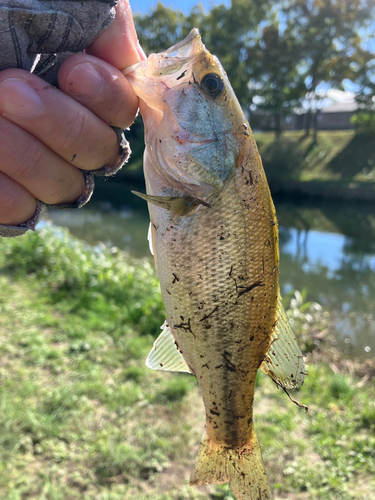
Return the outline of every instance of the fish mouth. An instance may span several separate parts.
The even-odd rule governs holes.
[[[193,28],[187,37],[181,41],[174,45],[168,49],[162,52],[162,54],[168,57],[173,57],[186,58],[190,57],[195,54],[196,45],[195,41],[202,45],[200,33],[197,28]]]
[[[200,53],[205,50],[205,48],[201,40],[201,36],[198,29],[194,27],[186,38],[169,48],[157,54],[150,54],[147,60],[136,63],[133,65],[126,68],[122,69],[122,73],[126,76],[135,71],[141,68],[150,68],[153,76],[170,75],[180,70],[184,64],[188,63]]]

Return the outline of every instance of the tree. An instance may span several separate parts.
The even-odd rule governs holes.
[[[358,78],[361,67],[373,57],[371,53],[363,48],[363,41],[365,29],[371,26],[375,5],[372,0],[291,0],[283,11],[294,27],[292,31],[293,35],[299,42],[303,61],[299,69],[302,79],[305,84],[309,112],[314,130],[314,142],[317,138],[317,119],[319,112],[319,85],[326,83],[340,88],[345,78],[354,82]],[[310,120],[307,120],[307,134],[310,128]]]
[[[159,2],[154,10],[148,15],[142,16],[136,13],[134,18],[140,43],[147,54],[158,52],[165,50],[184,38],[187,34],[186,28],[184,29],[186,21],[186,16],[180,11],[174,11],[173,9],[165,7]]]
[[[248,55],[251,62],[251,77],[248,86],[252,101],[256,103],[256,109],[272,116],[272,124],[277,136],[281,134],[283,122],[286,116],[292,114],[294,108],[299,104],[299,100],[304,94],[305,88],[297,69],[301,56],[299,47],[295,38],[288,27],[281,33],[280,24],[275,18],[272,24],[263,28],[261,37],[254,47],[248,50]]]

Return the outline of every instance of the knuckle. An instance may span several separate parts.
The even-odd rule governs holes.
[[[62,137],[61,148],[64,150],[71,150],[76,148],[76,146],[81,144],[84,139],[84,135],[86,127],[86,119],[85,114],[80,111],[78,111],[66,122],[65,126],[66,134]]]
[[[40,164],[41,159],[43,152],[40,143],[31,137],[24,141],[22,148],[15,151],[15,157],[13,160],[13,175],[17,178],[28,179],[32,177]]]

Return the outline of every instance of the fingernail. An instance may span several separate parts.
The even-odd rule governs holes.
[[[34,88],[30,86],[27,82],[21,79],[14,78],[10,78],[0,82],[0,112],[11,117],[22,118],[32,118],[36,116],[41,112],[43,103],[39,95]]]
[[[103,79],[96,67],[89,63],[81,63],[74,67],[70,72],[67,78],[66,87],[69,93],[82,98],[93,98],[97,96],[101,90],[103,85]]]

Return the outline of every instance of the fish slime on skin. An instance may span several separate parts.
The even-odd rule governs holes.
[[[124,71],[141,101],[140,107],[145,127],[145,148],[144,167],[147,194],[140,196],[148,201],[151,223],[149,237],[168,318],[147,359],[147,365],[154,369],[189,372],[196,376],[202,393],[206,414],[206,426],[191,484],[220,483],[228,482],[238,500],[268,500],[272,497],[253,424],[253,407],[256,375],[259,367],[284,389],[300,387],[304,380],[304,362],[281,304],[279,289],[279,260],[277,219],[263,168],[251,130],[221,64],[203,45],[198,30],[194,29],[185,40],[159,54],[151,54],[146,60]]]

